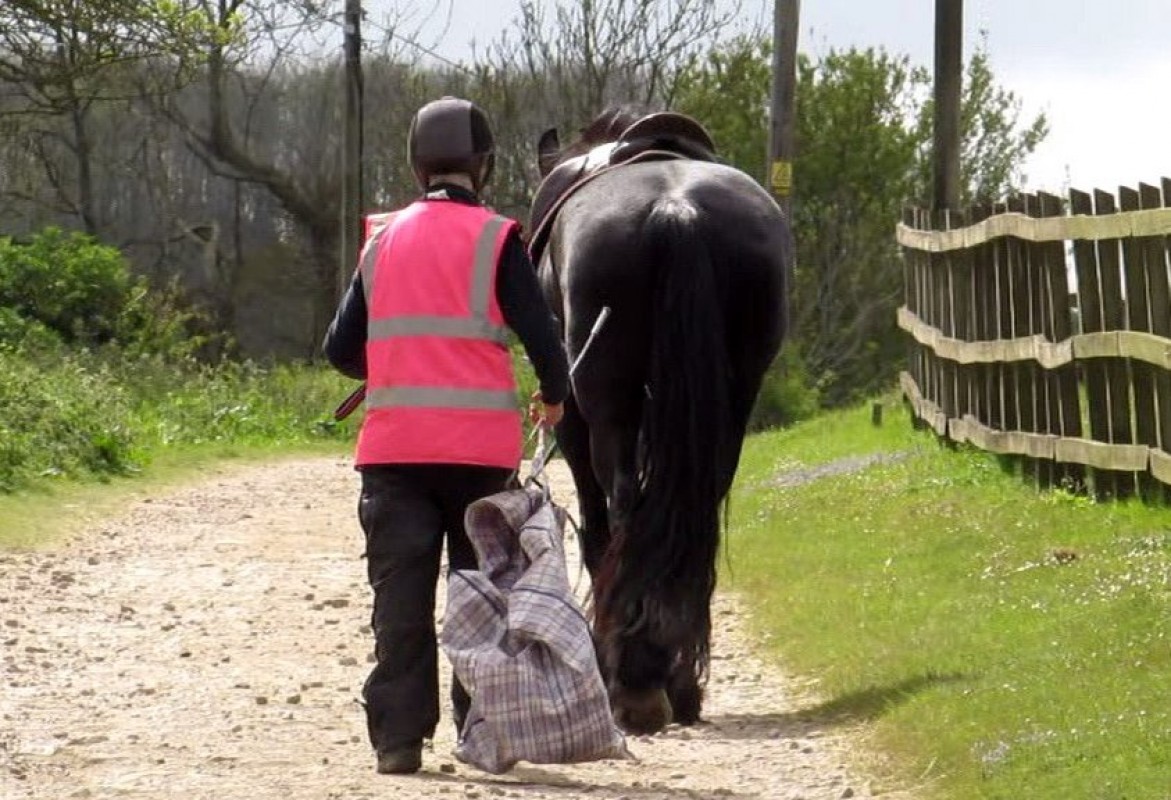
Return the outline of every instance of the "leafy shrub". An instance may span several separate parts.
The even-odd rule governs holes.
[[[38,321],[23,317],[16,310],[0,306],[0,349],[10,352],[35,353],[58,353],[64,344],[59,335]]]
[[[135,421],[146,442],[159,446],[221,442],[245,444],[288,443],[349,436],[351,431],[332,422],[331,411],[354,386],[352,382],[329,370],[298,365],[264,366],[251,362],[225,362],[213,366],[190,360],[176,364],[154,355],[123,363],[123,379],[135,394]]]
[[[211,350],[223,352],[222,341],[212,342],[213,338],[219,340],[225,339],[226,334],[211,335],[194,332],[207,326],[202,314],[182,307],[177,289],[173,287],[163,291],[151,291],[142,280],[133,286],[119,315],[116,339],[121,356],[134,360],[139,358],[158,356],[170,361],[178,362],[194,358]]]
[[[267,446],[353,437],[354,423],[334,424],[329,413],[355,384],[329,369],[296,365],[266,367],[252,363],[201,364],[192,359],[176,362],[159,355],[111,360],[108,353],[63,351],[56,360],[35,358],[23,353],[0,348],[0,491],[11,491],[39,476],[100,477],[131,472],[164,447],[221,443]]]
[[[40,322],[68,342],[99,343],[112,339],[118,331],[120,318],[134,283],[125,260],[116,249],[98,244],[85,235],[49,228],[36,235],[26,244],[18,244],[9,239],[0,239],[0,305],[15,310],[20,316]]]
[[[76,477],[125,473],[135,467],[134,440],[130,418],[130,405],[125,391],[106,370],[94,368],[71,356],[58,359],[49,367],[34,362],[23,355],[0,350],[0,463],[0,490],[10,491],[26,479],[36,476],[59,475]]]
[[[176,291],[152,291],[143,280],[132,277],[120,253],[85,236],[48,229],[24,244],[0,237],[0,491],[10,491],[40,476],[86,477],[125,473],[163,446],[221,442],[249,445],[291,444],[323,437],[349,437],[353,429],[333,422],[329,413],[354,385],[330,370],[297,366],[266,367],[248,362],[201,363],[195,355],[206,354],[211,337],[191,334],[202,322],[196,313],[182,308]]]
[[[197,315],[181,308],[176,291],[153,292],[143,279],[133,277],[121,253],[82,234],[49,228],[36,235],[25,245],[0,237],[0,341],[34,337],[37,348],[47,343],[43,332],[51,333],[65,343],[87,346],[115,344],[131,356],[158,353],[175,359],[190,356],[206,344],[206,338],[190,335]],[[33,333],[33,324],[41,327]]]
[[[812,383],[800,349],[793,343],[787,343],[765,376],[749,422],[749,431],[755,431],[788,426],[816,415],[820,407],[819,391]]]

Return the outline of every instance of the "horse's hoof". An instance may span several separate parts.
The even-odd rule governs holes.
[[[650,735],[663,730],[672,720],[672,708],[665,691],[661,689],[634,691],[624,689],[616,691],[612,698],[615,721],[626,733],[633,735]]]
[[[668,696],[672,709],[673,721],[682,725],[692,725],[699,722],[704,693],[704,689],[699,685],[693,672],[678,672],[672,675],[667,690]]]

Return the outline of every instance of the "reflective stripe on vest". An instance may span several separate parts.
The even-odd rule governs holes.
[[[371,302],[378,254],[382,240],[389,229],[394,216],[389,216],[386,220],[375,228],[373,233],[365,243],[360,256],[359,269],[362,276],[364,297],[369,310]]]
[[[477,340],[504,346],[508,342],[507,327],[492,322],[489,311],[494,287],[496,240],[503,226],[512,223],[506,216],[492,216],[485,224],[476,239],[467,317],[450,317],[434,315],[403,315],[370,320],[367,337],[372,341],[403,337],[431,336]],[[368,409],[405,408],[436,408],[514,411],[519,407],[515,391],[496,391],[441,387],[398,386],[390,388],[374,388],[369,391],[365,401]],[[395,221],[391,219],[374,233],[363,254],[360,266],[368,309],[371,305],[378,258],[384,237],[392,234]]]
[[[365,401],[370,408],[444,408],[513,411],[517,408],[517,397],[515,392],[468,389],[455,389],[428,387],[392,387],[372,389],[367,393]]]
[[[440,316],[418,315],[375,320],[369,323],[369,336],[374,339],[386,339],[398,336],[414,336],[435,335],[456,338],[481,339],[503,344],[507,344],[507,332],[502,326],[494,325],[484,319],[457,318]]]

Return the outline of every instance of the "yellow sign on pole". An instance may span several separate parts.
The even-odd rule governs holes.
[[[774,195],[780,197],[786,197],[791,194],[792,186],[792,161],[777,160],[772,162],[770,170],[770,185]]]

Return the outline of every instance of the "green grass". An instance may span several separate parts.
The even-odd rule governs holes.
[[[896,765],[882,779],[889,785],[919,786],[925,798],[1163,800],[1171,795],[1171,513],[1133,503],[1099,504],[1062,492],[1036,493],[986,454],[940,446],[930,433],[912,431],[907,414],[893,406],[881,428],[870,425],[870,407],[827,416],[789,430],[752,437],[747,443],[733,500],[726,585],[745,594],[754,609],[753,624],[772,652],[794,673],[816,677],[824,703],[807,713],[828,723],[871,722],[874,742]],[[778,476],[839,458],[876,453],[905,454],[855,472],[798,485],[776,486]]]

